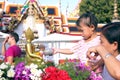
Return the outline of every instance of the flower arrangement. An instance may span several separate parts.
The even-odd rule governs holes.
[[[102,80],[102,77],[97,75],[95,72],[91,71],[90,72],[90,67],[84,63],[83,62],[79,62],[75,60],[68,60],[70,61],[66,61],[65,63],[58,66],[59,68],[67,71],[70,76],[72,80]]]
[[[2,63],[0,66],[0,80],[102,80],[102,78],[100,76],[96,75],[96,73],[92,71],[90,71],[90,67],[88,66],[84,63],[76,61],[70,61],[72,62],[68,61],[70,62],[64,62],[66,63],[55,66],[53,63],[49,62],[45,63],[46,64],[41,64],[41,67],[35,64],[26,65],[25,62],[18,62],[18,65],[17,62],[15,66],[12,66],[6,63]]]
[[[41,76],[39,76],[43,73],[43,69],[46,67],[50,66],[54,66],[54,64],[50,62],[48,62],[44,63],[39,66],[35,64],[33,64],[33,63],[29,65],[25,64],[25,62],[23,58],[17,58],[14,60],[16,60],[14,64],[14,66],[7,63],[2,62],[1,64],[0,62],[0,80],[41,80]]]
[[[2,63],[0,66],[0,80],[41,80],[40,74],[42,73],[41,68],[40,70],[36,64],[32,64],[28,66],[24,64],[26,63],[22,62],[19,62],[21,63],[17,63],[19,64],[15,66],[12,66],[6,63]]]

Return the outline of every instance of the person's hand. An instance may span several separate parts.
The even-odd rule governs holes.
[[[88,60],[87,62],[90,67],[91,72],[92,71],[96,69],[97,67],[98,69],[98,60]]]
[[[8,36],[4,39],[3,44],[6,44],[8,41],[9,37]]]
[[[97,50],[97,46],[95,46],[90,48],[89,48],[87,52],[87,58],[89,58],[91,60],[96,60],[96,57],[99,55]]]
[[[54,54],[58,53],[58,49],[56,48],[52,48],[53,50],[53,54]]]
[[[95,46],[88,49],[87,56],[89,59],[96,59],[96,58],[99,54],[102,58],[106,57],[104,56],[109,53],[105,48],[104,46],[100,45],[96,46]],[[93,53],[94,53],[94,55],[90,55]]]

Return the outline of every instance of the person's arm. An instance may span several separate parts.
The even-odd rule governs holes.
[[[2,45],[2,52],[1,52],[3,56],[5,54],[6,48],[5,44],[3,42]]]
[[[54,47],[53,51],[54,49],[54,54],[58,53],[67,54],[73,54],[73,52],[69,49],[55,49]]]
[[[13,64],[13,56],[8,56],[7,59],[7,63],[12,64]]]
[[[78,50],[82,42],[82,40],[81,40],[78,42],[73,46],[69,49],[63,49],[53,48],[53,52],[54,50],[53,54],[60,53],[70,55],[74,53],[74,50],[78,49],[76,50]]]
[[[1,51],[2,55],[4,55],[6,50],[6,46],[5,46],[7,42],[9,37],[6,37],[2,44],[2,53]]]
[[[104,61],[104,63],[107,69],[111,75],[112,76],[116,79],[118,79],[116,80],[120,79],[120,61],[119,61],[111,54],[106,50],[105,49],[103,46],[95,46],[97,47],[90,48],[87,53],[87,55],[90,59],[91,57],[94,58],[90,55],[91,53],[92,52],[93,52],[100,55]]]
[[[108,54],[104,53],[104,55],[101,55],[104,61],[104,63],[106,66],[106,67],[111,75],[117,80],[120,79],[120,61],[118,61],[115,57],[110,54],[106,53]],[[106,55],[107,57],[105,57]],[[107,56],[107,55],[108,55],[109,56]]]
[[[93,71],[97,69],[98,68],[103,65],[103,60],[101,58],[98,62],[94,63],[93,64],[94,65],[91,65],[93,63],[89,62],[92,63],[90,65],[91,67],[91,71]],[[88,62],[88,64],[89,64],[89,63]]]
[[[101,56],[104,61],[104,63],[108,71],[111,75],[112,76],[116,79],[118,79],[116,80],[120,79],[120,61],[119,61],[111,54],[103,47],[102,48],[101,46],[97,48],[97,50]]]

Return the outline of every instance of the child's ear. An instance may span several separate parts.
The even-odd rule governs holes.
[[[93,25],[92,25],[89,27],[93,30],[95,30],[95,26]]]

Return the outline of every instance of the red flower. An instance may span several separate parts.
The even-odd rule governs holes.
[[[59,70],[58,75],[59,78],[61,78],[61,80],[71,80],[71,78],[70,78],[68,73],[64,70]]]
[[[51,66],[49,68],[48,66],[45,70],[45,73],[42,73],[41,78],[42,76],[42,80],[71,80],[71,79],[66,71],[62,70],[59,70],[58,68]]]
[[[50,73],[58,71],[58,69],[56,67],[50,66],[46,68],[45,71],[46,72],[50,72]]]

